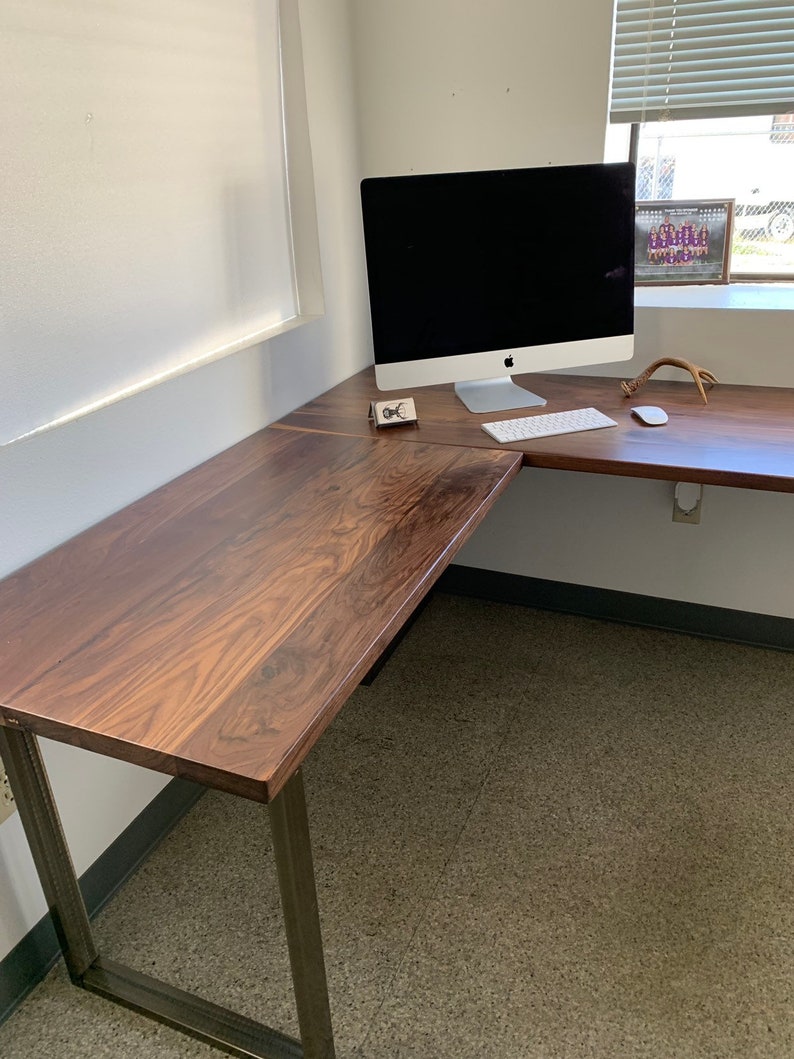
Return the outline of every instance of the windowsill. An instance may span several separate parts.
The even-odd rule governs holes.
[[[636,287],[635,292],[635,308],[645,308],[771,310],[775,311],[794,310],[794,282],[774,283],[739,283],[708,285],[660,286]]]

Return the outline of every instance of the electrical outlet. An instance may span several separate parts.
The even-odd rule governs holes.
[[[10,786],[9,780],[1,759],[0,760],[0,824],[14,813],[17,808],[13,793]]]
[[[675,487],[672,520],[677,523],[700,524],[703,493],[702,485],[691,483],[684,483],[678,482]]]

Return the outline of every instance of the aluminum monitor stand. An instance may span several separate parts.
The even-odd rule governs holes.
[[[515,384],[509,376],[455,383],[455,394],[472,413],[486,413],[543,406],[547,403],[545,399]]]

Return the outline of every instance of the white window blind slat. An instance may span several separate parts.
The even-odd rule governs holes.
[[[639,122],[663,120],[670,117],[688,118],[772,114],[794,110],[794,4],[758,0],[617,0],[612,92],[610,115],[613,122]]]

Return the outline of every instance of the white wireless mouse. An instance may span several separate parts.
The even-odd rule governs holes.
[[[655,406],[638,406],[631,409],[632,413],[645,424],[651,426],[662,425],[668,422],[668,417],[665,411],[659,407]]]

